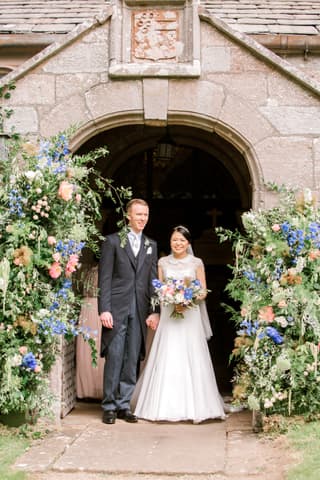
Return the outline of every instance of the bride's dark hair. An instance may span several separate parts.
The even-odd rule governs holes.
[[[173,228],[173,232],[171,233],[177,232],[183,235],[190,244],[192,240],[191,234],[187,227],[183,226],[184,225],[180,225]]]

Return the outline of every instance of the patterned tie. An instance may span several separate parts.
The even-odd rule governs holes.
[[[139,241],[137,235],[136,235],[133,233],[132,232],[130,236],[131,240],[131,246],[135,257],[136,257],[139,251]]]

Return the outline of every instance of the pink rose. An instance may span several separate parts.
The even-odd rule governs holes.
[[[49,269],[49,274],[51,278],[56,279],[61,275],[62,271],[61,265],[57,262],[54,262]]]
[[[48,236],[47,240],[49,245],[51,246],[55,244],[56,244],[56,240],[55,237],[52,236]]]
[[[28,349],[26,346],[23,346],[19,347],[19,352],[21,355],[25,355],[27,353]]]
[[[36,365],[34,369],[34,372],[37,373],[41,372],[41,366],[40,365]]]
[[[74,188],[73,184],[70,183],[66,181],[62,181],[60,184],[58,192],[58,196],[64,200],[64,201],[68,201],[72,199],[73,190]]]
[[[75,254],[71,254],[73,255],[70,255],[69,260],[67,264],[65,269],[65,273],[67,277],[70,277],[73,272],[75,271],[79,261],[79,256]]]
[[[281,230],[281,228],[279,224],[275,224],[271,227],[274,232],[277,232]]]
[[[59,252],[57,252],[52,255],[52,256],[55,261],[55,262],[59,262],[61,260],[61,256]]]

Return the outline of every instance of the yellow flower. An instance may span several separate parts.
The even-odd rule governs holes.
[[[27,266],[31,263],[31,259],[33,254],[32,250],[27,246],[22,246],[14,251],[13,253],[14,259],[14,264],[16,265],[20,265]]]
[[[39,151],[38,147],[30,142],[26,142],[22,144],[22,148],[23,152],[24,152],[30,155],[37,155]]]

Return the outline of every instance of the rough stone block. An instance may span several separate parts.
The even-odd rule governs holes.
[[[320,139],[318,138],[313,141],[313,152],[314,166],[315,184],[315,188],[319,193],[320,189]],[[318,200],[320,201],[320,194]]]
[[[231,58],[230,47],[216,46],[207,46],[203,48],[202,55],[202,71],[205,75],[206,72],[229,72],[231,67]]]
[[[92,118],[103,116],[116,112],[118,113],[127,112],[134,110],[143,111],[142,92],[142,82],[133,80],[124,82],[118,81],[111,82],[107,84],[103,84],[93,88],[85,94],[87,107],[91,114]]]
[[[225,96],[223,87],[206,81],[171,80],[169,84],[169,110],[191,112],[196,112],[201,115],[206,115],[215,118],[219,115]],[[181,91],[187,92],[188,93],[182,96]]]
[[[262,140],[259,144],[255,145],[255,150],[261,166],[263,178],[264,182],[275,182],[280,185],[285,184],[292,187],[306,187],[313,188],[313,170],[312,147],[312,139],[304,137],[283,137],[275,136]]]
[[[305,105],[319,106],[319,98],[314,95],[298,84],[294,82],[282,75],[272,70],[268,76],[267,82],[269,94],[275,102],[279,105],[288,105],[288,99],[290,99],[290,104],[298,106],[299,105]]]
[[[21,134],[25,134],[34,133],[38,131],[38,116],[35,108],[31,107],[14,106],[13,109],[13,114],[9,119],[5,119],[4,124],[4,132],[7,133],[11,132],[13,130]]]
[[[319,107],[293,106],[271,106],[261,107],[260,110],[274,127],[277,129],[280,134],[289,135],[320,134],[320,111]]]
[[[248,143],[253,145],[267,136],[275,134],[275,130],[270,125],[267,119],[260,115],[257,109],[252,106],[244,99],[235,95],[229,94],[227,97],[219,116],[219,120],[221,120],[225,126],[226,124],[232,133],[232,129],[245,138]]]
[[[263,105],[268,95],[267,82],[266,76],[262,73],[247,72],[249,73],[240,72],[236,74],[208,74],[206,79],[210,80],[212,79],[215,83],[219,84],[225,88],[227,92],[240,97],[245,100],[256,105]]]
[[[16,88],[11,94],[11,103],[29,105],[35,105],[54,104],[55,100],[55,78],[53,75],[31,74],[20,80],[16,86]]]
[[[106,44],[79,43],[72,45],[50,59],[48,61],[43,67],[45,72],[66,74],[67,73],[93,73],[107,71],[108,69],[108,52]]]
[[[75,95],[67,99],[54,107],[46,116],[42,117],[40,125],[40,133],[44,136],[51,136],[66,129],[72,125],[79,125],[85,123],[91,119],[88,112],[83,95]]]
[[[168,79],[143,79],[143,95],[144,113],[144,117],[146,121],[151,120],[166,120],[167,116],[168,104]]]
[[[100,74],[78,73],[74,74],[58,75],[56,77],[56,96],[58,103],[61,99],[69,97],[77,93],[84,92],[88,90],[99,83],[100,79]]]

